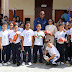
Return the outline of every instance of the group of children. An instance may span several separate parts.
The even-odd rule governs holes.
[[[36,29],[37,29],[37,31],[34,31],[32,29],[30,29],[30,23],[29,22],[26,23],[26,25],[25,25],[25,30],[23,30],[23,26],[24,26],[24,24],[20,24],[20,27],[18,27],[18,25],[15,24],[14,26],[12,23],[9,24],[9,27],[10,29],[7,29],[7,24],[5,23],[2,24],[2,31],[0,32],[0,66],[2,66],[2,65],[7,65],[10,64],[11,51],[12,52],[12,62],[13,62],[13,64],[16,64],[17,63],[17,66],[20,66],[21,65],[21,55],[20,54],[21,54],[21,49],[23,54],[23,61],[22,61],[22,65],[25,65],[27,61],[29,65],[32,65],[32,63],[31,63],[31,50],[33,48],[33,63],[36,63],[37,62],[37,53],[39,49],[39,61],[40,63],[43,63],[43,58],[46,60],[47,63],[49,63],[49,64],[54,64],[54,65],[60,64],[61,63],[61,64],[64,64],[65,61],[68,61],[68,51],[70,50],[68,49],[70,45],[71,44],[71,46],[72,46],[72,28],[70,30],[68,29],[68,25],[65,25],[65,30],[63,24],[61,24],[59,25],[59,31],[58,31],[55,33],[55,42],[56,42],[56,48],[49,39],[49,41],[46,41],[46,46],[45,46],[46,47],[43,54],[43,49],[44,49],[44,42],[45,42],[45,38],[46,36],[45,36],[46,34],[45,34],[46,32],[41,30],[41,24],[37,24]],[[26,55],[28,51],[28,60],[26,59]],[[50,35],[50,33],[46,33]],[[72,47],[71,47],[71,51],[72,51]],[[71,43],[70,43],[70,40],[71,40]],[[62,38],[60,39],[60,38]],[[66,60],[64,61],[64,60]]]

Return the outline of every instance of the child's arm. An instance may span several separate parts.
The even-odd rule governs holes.
[[[48,51],[48,50],[45,49],[44,55],[46,56],[46,55]]]
[[[53,54],[50,58],[45,61],[50,62],[48,61],[54,58],[56,54]]]
[[[19,34],[20,39],[22,39],[21,35]]]
[[[23,46],[24,37],[22,35],[21,47],[23,52],[24,47]]]
[[[0,39],[0,49],[3,49],[1,42],[1,36]]]
[[[69,42],[68,47],[70,47],[70,40],[71,36],[68,37]]]
[[[33,49],[34,41],[34,37],[32,35],[32,47]]]
[[[44,40],[46,38],[41,35],[41,36]]]

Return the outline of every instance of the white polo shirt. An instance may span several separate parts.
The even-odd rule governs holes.
[[[32,29],[28,29],[30,30],[24,30],[21,35],[22,36],[24,37],[23,46],[32,46],[32,36],[34,36],[34,33]]]
[[[22,33],[24,29],[19,27],[18,31],[20,31]]]
[[[12,31],[14,30],[7,29],[7,30],[10,36],[10,33],[14,32]]]
[[[60,32],[61,31],[57,31],[55,34],[55,38],[57,38],[57,40],[62,37],[65,38],[65,35],[64,31]],[[62,45],[64,43],[63,41]]]
[[[49,55],[52,56],[54,54],[59,57],[60,57],[60,55],[56,47],[54,46],[51,48],[50,49],[47,45],[46,50],[48,50]]]
[[[2,38],[1,42],[3,47],[4,46],[9,45],[9,37],[8,39],[9,34],[8,31],[5,30],[4,33],[2,30],[0,33],[0,37]]]
[[[70,30],[71,40],[72,43],[72,27]]]
[[[35,37],[34,45],[38,45],[43,46],[43,38],[41,37]],[[34,35],[39,34],[44,37],[45,35],[43,31],[38,32],[36,31],[35,30]]]
[[[16,33],[20,34],[21,36],[21,32],[20,31],[14,32],[14,31],[10,34],[9,39],[10,37],[13,41],[13,39]],[[19,36],[18,37],[15,43],[15,44],[20,42],[20,40],[21,40]]]

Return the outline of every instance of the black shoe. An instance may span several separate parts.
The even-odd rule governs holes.
[[[16,62],[13,62],[13,64],[16,64]]]
[[[40,61],[38,62],[43,63],[43,61]]]
[[[17,66],[20,66],[20,63],[18,63]]]
[[[35,60],[33,63],[37,63]]]
[[[46,65],[50,65],[51,64],[47,62]]]

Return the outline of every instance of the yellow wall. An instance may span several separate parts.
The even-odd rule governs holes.
[[[23,9],[24,10],[23,14],[25,14],[23,16],[25,21],[25,18],[28,18],[26,17],[31,18],[31,27],[33,28],[34,15],[35,14],[34,11],[35,6],[35,2],[34,1],[36,0],[9,0],[9,9],[15,8],[18,9]]]

